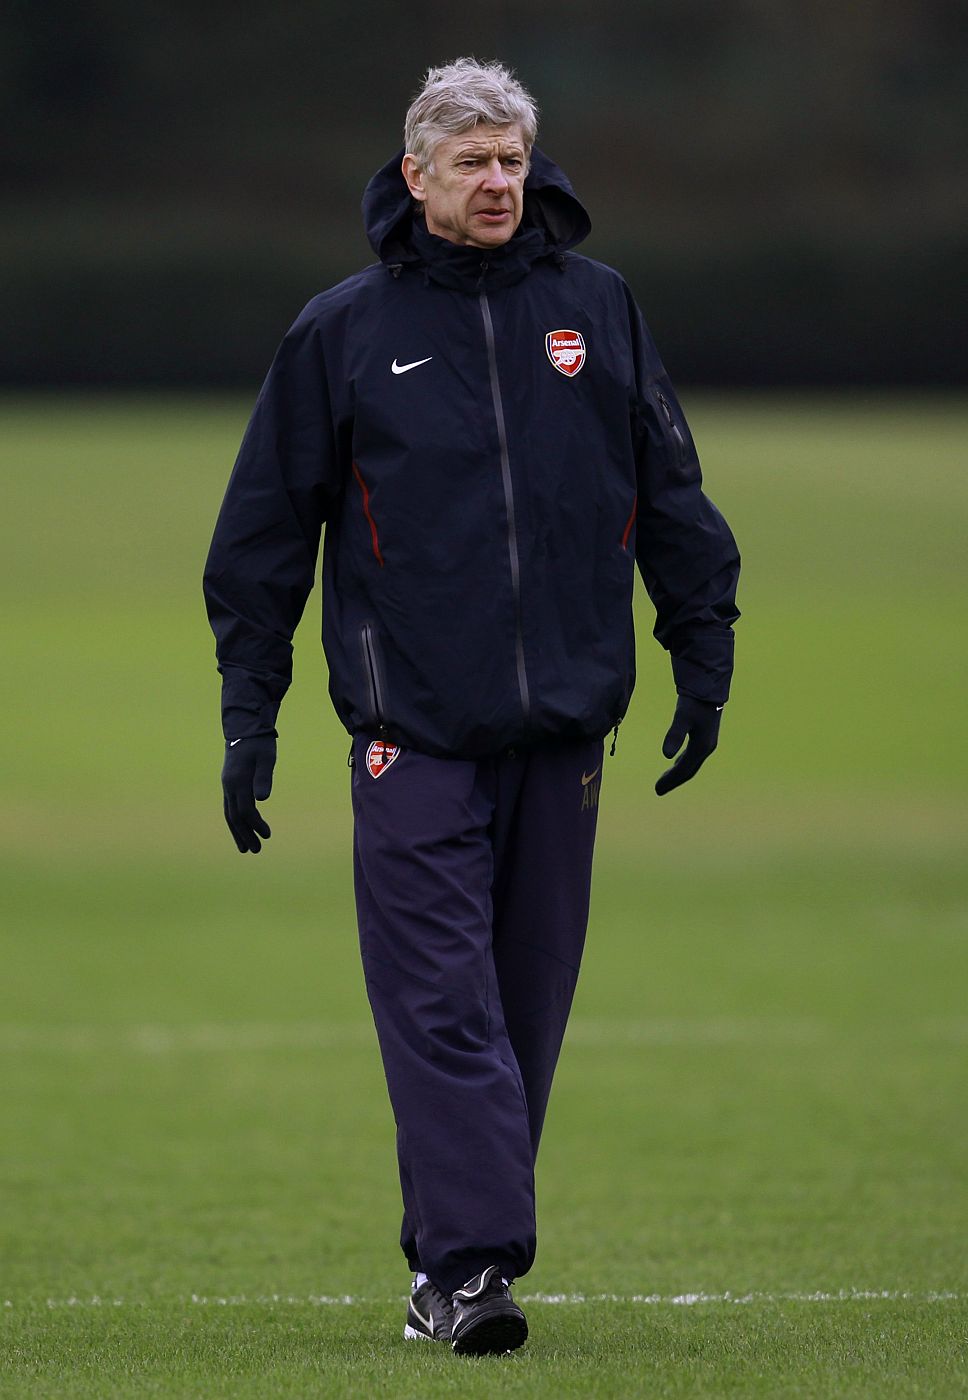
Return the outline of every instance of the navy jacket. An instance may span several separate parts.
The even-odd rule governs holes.
[[[205,573],[205,594],[223,680],[223,726],[228,739],[272,730],[291,675],[291,639],[314,581],[321,528],[325,524],[322,636],[333,703],[347,730],[376,733],[434,755],[476,757],[535,742],[604,735],[624,717],[635,680],[631,597],[636,560],[658,616],[654,635],[671,653],[678,692],[721,704],[728,698],[739,557],[730,529],[704,493],[693,441],[663,366],[626,284],[614,270],[570,251],[590,230],[589,220],[562,171],[536,149],[525,188],[525,214],[515,238],[495,251],[459,246],[431,235],[413,210],[396,155],[369,183],[363,206],[368,235],[380,261],[311,301],[285,336],[260,393],[219,515]]]

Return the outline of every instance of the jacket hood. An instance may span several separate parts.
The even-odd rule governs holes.
[[[521,225],[511,244],[523,233],[536,229],[542,233],[540,252],[551,255],[565,252],[587,237],[591,229],[590,219],[563,171],[538,148],[531,151],[531,163],[524,187],[524,210]],[[379,258],[388,265],[423,260],[420,250],[415,246],[413,201],[402,174],[401,165],[404,153],[402,148],[370,180],[364,192],[362,207],[365,230],[370,244]]]

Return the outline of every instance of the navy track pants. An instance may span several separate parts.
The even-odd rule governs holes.
[[[424,1271],[447,1293],[495,1262],[509,1280],[528,1272],[535,1253],[534,1165],[554,1072],[578,975],[586,928],[603,750],[602,740],[548,746],[483,760],[438,759],[358,735],[353,744],[354,874],[363,967],[395,1118],[404,1214],[401,1243],[411,1268]]]

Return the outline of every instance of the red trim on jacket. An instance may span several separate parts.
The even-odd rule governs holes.
[[[637,510],[637,492],[633,500],[632,509],[624,530],[621,541],[622,548],[627,550],[628,542],[632,528],[636,518]]]
[[[363,510],[371,531],[372,546],[374,555],[381,567],[385,564],[380,548],[377,527],[370,509],[368,488],[359,470],[357,463],[353,461],[352,466],[353,473],[360,486],[362,494]]]

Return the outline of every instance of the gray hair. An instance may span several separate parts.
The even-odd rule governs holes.
[[[406,115],[404,139],[406,151],[414,156],[420,168],[430,168],[434,149],[441,140],[471,129],[480,123],[498,126],[520,123],[528,156],[537,134],[537,107],[535,101],[509,69],[497,62],[482,64],[473,58],[463,57],[443,66],[430,68]]]

